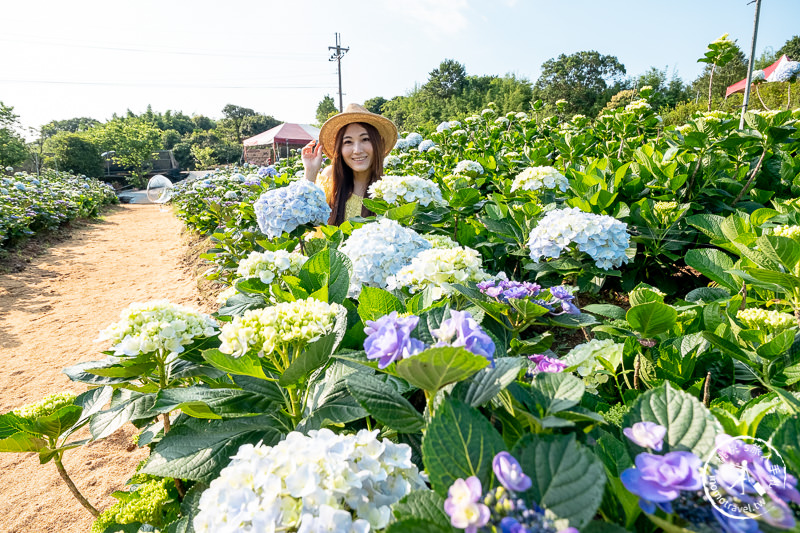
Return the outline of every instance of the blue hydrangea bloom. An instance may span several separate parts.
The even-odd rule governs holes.
[[[365,351],[368,359],[379,359],[378,368],[383,369],[393,362],[398,361],[410,356],[415,355],[425,349],[424,343],[417,339],[411,338],[411,334],[419,320],[418,316],[399,317],[397,310],[374,321],[367,321],[364,331],[368,336],[364,344]]]
[[[331,210],[327,203],[324,191],[318,186],[305,179],[299,179],[288,186],[266,191],[253,205],[260,230],[271,239],[286,233],[290,233],[299,226],[306,224],[321,224],[327,222],[330,216]]]
[[[447,346],[462,347],[474,354],[486,357],[494,365],[494,357],[495,347],[494,343],[468,311],[450,310],[450,318],[442,321],[438,330],[431,331],[438,341],[437,346]]]

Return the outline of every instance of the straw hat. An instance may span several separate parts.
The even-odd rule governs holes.
[[[362,106],[351,102],[345,107],[344,111],[328,119],[321,128],[319,137],[323,151],[328,158],[332,159],[335,148],[336,135],[340,129],[352,123],[359,122],[368,123],[376,128],[384,143],[384,156],[388,155],[396,144],[398,135],[396,126],[392,121],[380,115],[371,112]]]

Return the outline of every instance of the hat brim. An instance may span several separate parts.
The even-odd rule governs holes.
[[[322,150],[329,159],[333,159],[335,149],[336,135],[341,128],[353,123],[360,122],[367,123],[375,127],[382,139],[384,144],[384,157],[389,154],[396,144],[398,136],[397,129],[392,121],[380,115],[372,113],[352,112],[345,112],[334,116],[327,120],[323,125],[320,131],[320,141],[322,145]]]

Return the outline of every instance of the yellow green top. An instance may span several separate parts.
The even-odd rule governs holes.
[[[347,220],[354,217],[360,216],[363,203],[363,197],[352,193],[346,202],[344,219]],[[330,200],[331,196],[331,186],[332,184],[330,178],[326,172],[320,172],[317,177],[316,184],[324,190],[326,195],[326,198]]]

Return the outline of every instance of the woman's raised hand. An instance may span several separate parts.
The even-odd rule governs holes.
[[[318,173],[322,164],[322,146],[320,142],[316,140],[312,140],[302,148],[301,157],[305,172],[305,177],[314,184]]]

